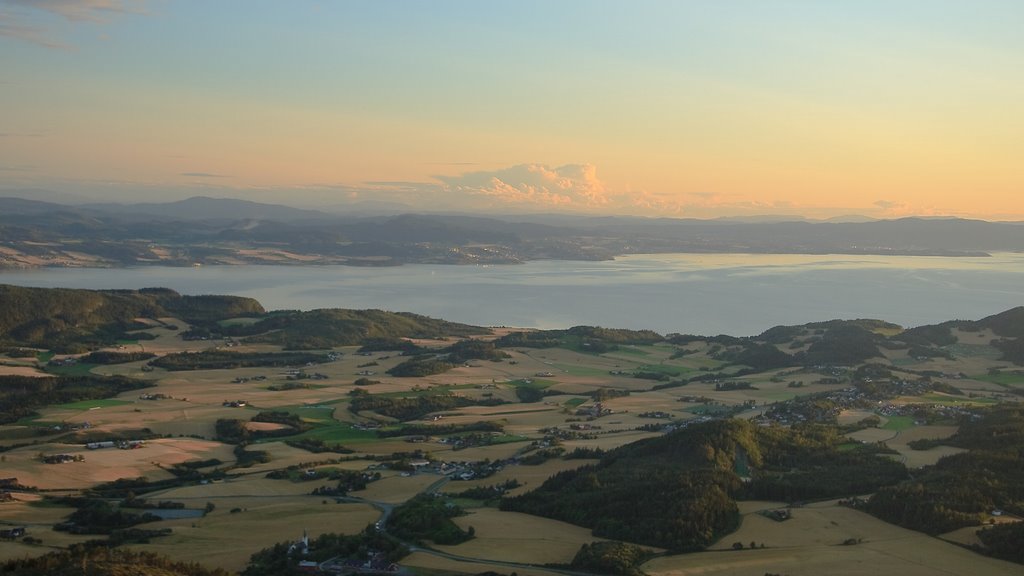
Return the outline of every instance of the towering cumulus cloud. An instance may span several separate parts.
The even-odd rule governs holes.
[[[566,208],[590,208],[607,205],[609,201],[605,188],[596,175],[596,168],[591,165],[566,165],[554,168],[540,164],[522,164],[499,170],[471,172],[456,176],[438,176],[447,191],[492,199],[507,204],[525,204],[555,206]]]

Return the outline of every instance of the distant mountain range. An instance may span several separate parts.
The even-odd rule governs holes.
[[[489,217],[448,214],[345,215],[242,200],[198,197],[167,203],[112,204],[64,204],[12,197],[0,199],[0,267],[170,265],[272,263],[311,263],[365,265],[397,265],[405,263],[514,263],[537,259],[599,260],[632,253],[711,253],[892,254],[948,256],[983,255],[995,251],[1024,251],[1024,224],[958,219],[927,219],[869,220],[849,216],[836,221],[790,220],[782,215],[763,221],[644,218],[628,216],[526,215]]]

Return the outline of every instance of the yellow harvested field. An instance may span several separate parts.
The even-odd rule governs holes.
[[[266,463],[257,463],[244,470],[253,475],[262,475],[269,471],[309,462],[326,460],[338,456],[333,454],[314,454],[302,449],[293,447],[281,442],[252,443],[246,447],[247,451],[263,451],[268,453],[271,460]]]
[[[38,377],[53,377],[53,375],[43,372],[36,368],[31,366],[17,366],[5,364],[0,364],[0,376],[15,376]]]
[[[480,508],[453,520],[463,529],[474,528],[476,538],[455,546],[435,546],[438,550],[461,556],[512,562],[541,564],[548,563],[569,563],[583,544],[604,539],[594,537],[589,529],[562,522],[514,512],[502,512],[492,508]]]
[[[303,530],[307,530],[311,538],[323,533],[357,533],[379,518],[380,513],[369,505],[359,504],[322,504],[321,498],[311,497],[253,499],[242,505],[212,500],[216,505],[216,511],[202,518],[164,521],[145,525],[154,528],[170,527],[174,531],[170,536],[154,539],[148,544],[133,545],[129,548],[153,551],[180,561],[194,561],[209,567],[218,567],[233,571],[242,570],[251,555],[261,549],[283,541],[295,541],[301,538]],[[231,506],[245,508],[244,512],[230,513]]]
[[[292,427],[285,424],[270,422],[257,422],[251,421],[245,423],[245,429],[252,431],[276,431],[280,430],[291,429]]]
[[[966,546],[981,545],[981,542],[977,535],[977,531],[983,528],[980,526],[966,527],[940,535],[939,538],[947,541]]]
[[[521,486],[508,492],[509,495],[518,495],[538,487],[546,480],[560,471],[574,469],[598,461],[585,459],[571,460],[551,459],[539,465],[533,466],[509,466],[487,478],[468,481],[452,481],[442,487],[440,491],[448,493],[457,493],[473,487],[500,484],[513,479],[518,481]]]
[[[167,438],[147,441],[142,448],[131,450],[109,448],[90,450],[81,445],[43,444],[12,450],[5,454],[4,476],[16,476],[22,484],[43,489],[80,489],[122,478],[134,478],[145,476],[151,480],[170,478],[171,474],[159,468],[192,460],[215,458],[228,462],[233,461],[230,447],[215,442],[186,438]],[[41,464],[35,457],[40,452],[44,454],[68,454],[84,456],[85,461],[60,464]]]
[[[926,439],[944,439],[953,436],[959,428],[959,426],[953,425],[921,425],[901,431],[897,439],[899,444],[905,444],[915,440]]]
[[[869,410],[842,410],[837,417],[837,421],[839,425],[843,426],[857,423],[864,419],[875,415],[873,411]]]
[[[369,500],[397,504],[404,502],[426,489],[433,484],[441,481],[443,477],[432,474],[414,474],[404,477],[399,475],[387,476],[378,481],[369,483],[365,490],[354,493],[353,495]]]
[[[76,509],[69,507],[48,505],[44,506],[32,505],[42,500],[40,495],[28,493],[13,493],[14,501],[0,503],[0,523],[17,525],[22,524],[53,524],[61,521]]]
[[[915,450],[909,447],[909,443],[918,440],[938,440],[948,438],[956,433],[957,425],[923,425],[911,427],[903,430],[889,430],[881,428],[866,428],[849,435],[851,439],[863,442],[885,442],[887,446],[899,453],[898,460],[908,467],[917,468],[933,464],[943,457],[965,452],[964,448],[954,448],[950,446],[938,446],[925,450]]]
[[[172,488],[147,494],[147,498],[153,499],[183,501],[191,508],[201,507],[206,500],[302,496],[307,495],[315,488],[325,485],[331,485],[335,483],[326,480],[303,482],[294,482],[282,479],[278,480],[265,478],[263,474],[258,474],[208,483]],[[188,501],[196,501],[201,502],[197,507]]]
[[[424,552],[415,552],[401,561],[402,566],[440,571],[450,574],[462,574],[471,575],[492,571],[504,574],[508,574],[514,571],[520,576],[561,576],[561,573],[535,568],[510,567],[499,564],[493,564],[482,562],[462,561],[440,557]]]
[[[43,545],[29,545],[21,542],[9,541],[0,542],[0,562],[8,560],[40,556],[76,544],[96,539],[95,535],[72,535],[65,532],[54,531],[50,526],[28,526],[27,535],[41,540]]]
[[[864,574],[887,576],[920,576],[966,574],[985,576],[1021,575],[1020,565],[984,557],[963,548],[923,534],[897,527],[860,512],[828,502],[794,509],[792,520],[776,522],[755,514],[745,514],[741,528],[715,545],[712,551],[659,558],[642,565],[643,570],[652,576],[782,573],[795,576],[825,574],[840,576],[856,576]],[[751,541],[765,544],[766,549],[732,551],[732,543],[741,541],[746,549]],[[857,545],[842,545],[848,539],[861,540]]]
[[[27,526],[27,536],[42,540],[43,545],[28,545],[20,542],[6,541],[0,542],[0,562],[10,559],[39,556],[51,552],[57,547],[64,547],[96,538],[89,535],[72,535],[65,532],[53,531],[52,525],[62,521],[76,509],[54,505],[38,506],[32,504],[43,500],[38,494],[14,492],[13,495],[14,501],[0,503],[0,526]]]
[[[900,460],[903,464],[909,468],[919,468],[924,466],[933,465],[942,458],[967,451],[965,449],[947,446],[939,446],[925,450],[914,450],[904,446],[890,446],[898,451]]]
[[[501,444],[466,448],[454,451],[450,445],[428,445],[431,453],[435,458],[446,461],[467,462],[486,459],[497,460],[510,458],[527,444],[523,442]]]
[[[614,434],[602,434],[593,439],[573,440],[566,441],[562,444],[568,452],[577,447],[594,448],[599,448],[605,450],[610,450],[626,444],[647,438],[655,437],[661,435],[658,433],[633,430]]]
[[[773,510],[787,507],[787,504],[782,502],[766,501],[750,500],[748,501],[738,501],[737,504],[739,511],[741,515],[751,514],[763,510]]]

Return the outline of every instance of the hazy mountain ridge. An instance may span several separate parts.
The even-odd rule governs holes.
[[[248,201],[199,197],[170,203],[65,205],[18,198],[0,198],[0,268],[52,266],[107,267],[152,264],[172,265],[265,263],[272,264],[310,263],[364,265],[396,265],[407,263],[512,263],[540,259],[599,260],[640,253],[685,253],[892,254],[944,256],[983,256],[992,251],[1024,251],[1024,228],[1021,224],[957,219],[905,219],[858,222],[701,220],[620,216],[526,215],[502,217],[432,214],[404,214],[383,216],[341,215]]]

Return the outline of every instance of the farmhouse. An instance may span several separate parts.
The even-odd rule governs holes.
[[[0,529],[0,538],[7,539],[12,539],[25,536],[26,534],[26,527],[14,527],[12,528],[4,529]]]

